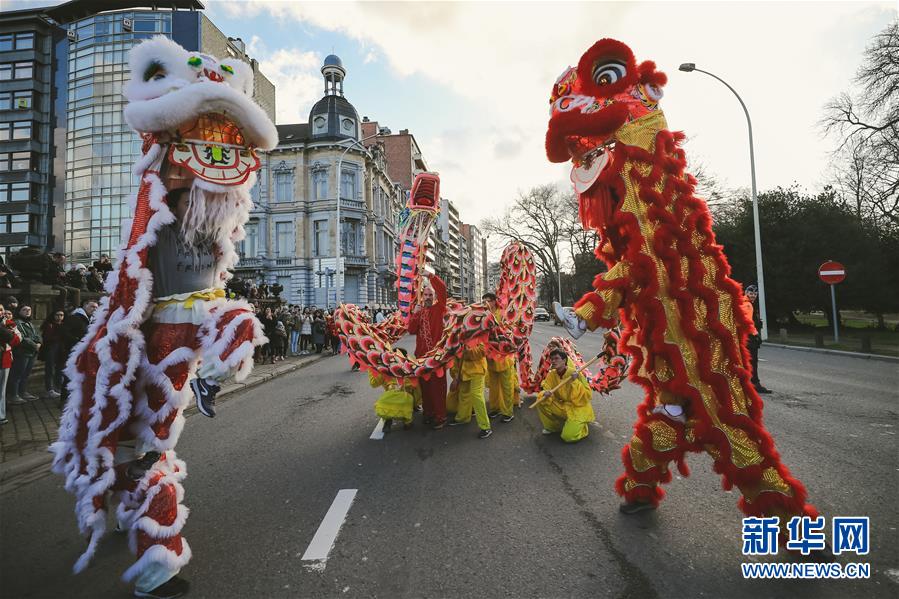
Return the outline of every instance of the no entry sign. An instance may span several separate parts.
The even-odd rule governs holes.
[[[832,285],[840,283],[844,280],[846,275],[845,268],[841,263],[833,261],[827,261],[819,267],[818,274],[821,280],[826,283]]]

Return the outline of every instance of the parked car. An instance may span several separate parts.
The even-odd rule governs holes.
[[[535,321],[539,321],[548,322],[550,319],[550,314],[545,308],[539,307],[535,309],[534,318]]]
[[[562,324],[557,317],[554,312],[552,316],[554,323],[554,325],[559,326]],[[575,308],[568,306],[570,307],[563,307],[563,310],[567,312],[573,312]]]

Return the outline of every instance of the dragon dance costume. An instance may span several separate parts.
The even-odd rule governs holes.
[[[243,227],[252,204],[249,193],[260,165],[255,149],[271,150],[277,143],[277,131],[265,113],[251,100],[253,77],[251,67],[236,59],[217,60],[205,55],[190,53],[166,38],[158,37],[134,47],[130,57],[132,79],[125,87],[125,120],[143,136],[142,157],[134,167],[141,184],[132,204],[133,222],[118,254],[117,270],[108,275],[105,297],[84,339],[76,346],[66,364],[70,396],[62,417],[59,440],[50,447],[54,453],[53,471],[65,476],[65,488],[75,495],[78,526],[90,543],[73,568],[77,573],[87,566],[106,528],[108,494],[113,493],[119,501],[117,520],[129,530],[129,545],[138,558],[122,577],[135,582],[137,592],[150,590],[171,579],[191,558],[190,548],[180,534],[189,511],[181,504],[186,467],[173,451],[184,425],[183,411],[191,395],[185,384],[195,373],[209,381],[220,381],[233,373],[239,380],[251,372],[253,350],[266,339],[247,302],[224,299],[224,285],[237,259],[233,244],[244,237]],[[168,235],[195,248],[199,265],[177,274],[160,269],[161,255],[173,251]],[[186,216],[178,224],[166,201],[169,191],[187,188],[190,200]],[[135,478],[128,462],[150,452],[159,452],[160,458]],[[192,289],[189,280],[211,267],[206,289]],[[161,288],[179,291],[159,298]],[[163,276],[173,279],[161,286]]]
[[[649,61],[638,64],[626,44],[603,38],[584,53],[576,67],[569,67],[553,86],[546,149],[550,162],[573,161],[572,181],[578,194],[581,222],[601,235],[596,253],[608,266],[608,271],[595,279],[594,288],[577,302],[574,310],[590,330],[624,324],[621,345],[635,360],[629,377],[646,390],[632,439],[623,451],[625,471],[615,485],[628,504],[655,507],[665,494],[659,485],[671,480],[670,464],[675,461],[686,476],[685,452],[705,451],[713,457],[715,471],[722,475],[725,489],[736,485],[743,494],[739,506],[748,515],[780,516],[782,524],[792,515],[816,515],[816,509],[806,503],[806,490],[783,464],[762,421],[762,402],[750,381],[745,339],[754,330],[739,285],[729,277],[729,267],[711,229],[711,216],[705,203],[693,195],[696,179],[685,173],[684,134],[671,132],[658,105],[667,78]]]

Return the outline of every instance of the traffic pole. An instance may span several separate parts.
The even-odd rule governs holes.
[[[837,316],[837,311],[835,293],[835,284],[830,284],[832,300],[833,320],[835,343],[838,344],[839,342],[838,321]]]

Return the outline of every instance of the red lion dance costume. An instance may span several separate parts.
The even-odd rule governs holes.
[[[576,303],[575,313],[591,330],[623,323],[622,347],[635,359],[629,377],[645,389],[645,400],[639,407],[634,436],[623,452],[624,471],[615,488],[626,499],[625,514],[657,506],[665,494],[659,485],[671,481],[670,463],[675,462],[685,476],[688,472],[684,459],[687,451],[708,451],[726,489],[736,485],[743,494],[739,506],[746,515],[780,516],[782,527],[792,515],[818,515],[806,501],[806,490],[782,463],[771,438],[762,423],[762,401],[751,384],[745,340],[753,328],[739,285],[729,277],[729,267],[712,231],[710,214],[704,202],[693,195],[696,179],[684,173],[683,134],[669,131],[658,102],[667,79],[649,60],[638,65],[630,49],[618,41],[603,38],[582,56],[576,68],[568,68],[554,85],[546,143],[547,156],[551,162],[573,161],[572,177],[584,226],[597,230],[601,237],[596,253],[610,269],[595,279],[594,288]]]
[[[65,487],[76,496],[76,514],[80,530],[89,537],[88,547],[73,568],[77,573],[87,566],[106,528],[108,494],[118,497],[118,522],[129,530],[129,545],[138,557],[122,578],[150,588],[171,578],[189,561],[192,552],[180,533],[189,512],[182,502],[185,465],[173,451],[185,422],[182,413],[192,395],[185,384],[200,366],[200,375],[221,381],[230,374],[242,379],[251,372],[253,348],[266,340],[247,302],[226,300],[223,291],[228,269],[238,261],[233,244],[244,237],[243,227],[252,203],[248,193],[260,164],[254,149],[271,150],[277,143],[277,131],[265,113],[251,99],[253,74],[248,65],[230,58],[219,62],[209,56],[190,53],[166,38],[157,37],[134,48],[130,54],[132,79],[126,86],[125,120],[144,137],[143,154],[133,171],[141,176],[139,191],[132,202],[133,222],[118,254],[118,267],[105,282],[109,297],[104,299],[84,339],[74,349],[66,365],[70,396],[62,418],[59,441],[52,445],[54,471],[65,476]],[[187,238],[193,225],[208,225],[199,231],[219,231],[211,242],[215,283],[212,288],[158,302],[148,258],[162,229],[176,220],[165,199],[174,186],[190,188],[190,215],[180,226]],[[158,451],[162,456],[136,481],[126,476],[128,448],[132,457]]]

